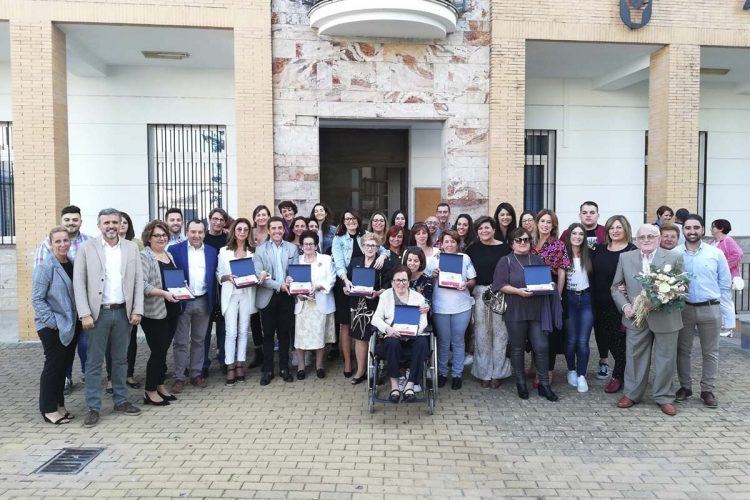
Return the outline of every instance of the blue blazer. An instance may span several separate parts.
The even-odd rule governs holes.
[[[209,311],[213,310],[214,305],[216,301],[216,271],[218,259],[218,254],[217,250],[209,245],[204,244],[205,268],[205,280],[207,291]],[[183,242],[170,246],[169,251],[173,258],[176,266],[184,271],[185,279],[190,283],[188,255],[188,240]]]
[[[60,263],[53,254],[49,254],[47,258],[33,269],[31,301],[35,311],[35,326],[38,331],[45,328],[58,329],[61,343],[66,346],[70,344],[74,337],[77,315],[72,282]]]

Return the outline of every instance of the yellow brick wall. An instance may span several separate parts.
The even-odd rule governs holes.
[[[11,60],[16,206],[17,269],[19,316],[19,335],[21,339],[36,339],[31,305],[29,301],[34,252],[46,230],[58,222],[60,209],[69,203],[66,62],[65,36],[53,23],[60,22],[148,25],[234,29],[237,158],[238,208],[241,213],[249,213],[258,202],[273,202],[273,159],[270,0],[101,0],[97,1],[57,0],[0,0],[0,19],[10,20]]]
[[[651,76],[650,89],[648,209],[646,220],[653,220],[655,208],[665,203],[673,207],[696,208],[697,183],[699,84],[699,66],[700,46],[750,47],[750,12],[743,11],[741,0],[660,0],[654,3],[651,23],[638,30],[631,30],[622,23],[619,13],[619,0],[603,0],[574,3],[555,0],[532,0],[521,2],[492,0],[492,56],[490,104],[491,141],[489,206],[493,207],[501,201],[510,201],[517,207],[522,206],[523,116],[525,81],[517,78],[510,61],[523,61],[526,40],[648,44],[671,45],[676,47],[673,56],[662,60],[663,54],[651,62],[659,64],[658,77]]]

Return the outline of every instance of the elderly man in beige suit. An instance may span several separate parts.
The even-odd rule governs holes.
[[[651,264],[659,268],[669,264],[678,271],[684,267],[682,257],[677,253],[660,248],[660,232],[657,226],[648,224],[640,227],[636,238],[639,249],[621,254],[611,289],[613,300],[623,313],[622,323],[627,328],[626,345],[626,367],[624,379],[624,395],[617,403],[618,408],[628,408],[641,401],[644,395],[648,381],[653,350],[655,376],[653,386],[653,398],[665,414],[673,416],[677,413],[673,404],[675,396],[672,383],[676,368],[678,333],[682,326],[682,317],[680,311],[654,311],[648,314],[645,326],[638,327],[633,324],[632,319],[634,313],[632,303],[642,290],[641,284],[634,278],[639,272],[650,269]]]
[[[118,236],[120,221],[120,212],[112,208],[103,210],[99,213],[97,225],[102,234],[86,242],[79,248],[74,264],[74,275],[73,284],[77,311],[83,327],[88,334],[86,404],[89,410],[84,421],[84,426],[90,427],[98,424],[102,395],[101,372],[108,340],[111,344],[114,411],[128,415],[138,415],[141,411],[127,400],[126,376],[127,372],[127,351],[131,327],[139,324],[143,313],[143,279],[140,255],[136,244]]]

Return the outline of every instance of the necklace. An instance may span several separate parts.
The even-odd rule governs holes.
[[[513,253],[513,255],[517,263],[523,268],[524,266],[519,260],[517,256],[517,254]],[[531,265],[531,255],[529,254],[527,254],[528,258],[528,264],[526,265]]]

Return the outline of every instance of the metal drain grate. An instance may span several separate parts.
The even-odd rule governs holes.
[[[65,448],[35,471],[38,474],[76,474],[83,470],[90,462],[104,450],[104,448]]]

